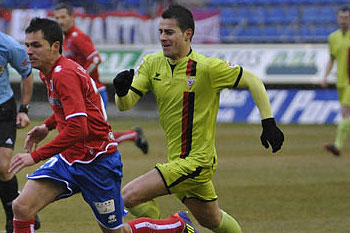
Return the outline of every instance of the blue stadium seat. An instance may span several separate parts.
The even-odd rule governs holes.
[[[320,7],[318,6],[310,5],[306,5],[303,7],[301,21],[305,23],[315,23],[319,22],[320,18],[319,16],[320,11]]]
[[[260,24],[265,22],[265,20],[264,7],[260,6],[252,6],[247,9],[249,9],[248,14],[249,14],[247,18],[248,22],[254,24]]]
[[[336,22],[336,14],[337,14],[335,9],[332,6],[326,5],[320,8],[319,16],[320,20],[320,22],[327,23],[332,23]]]
[[[298,9],[296,6],[283,6],[277,5],[275,6],[270,6],[265,8],[265,22],[268,23],[291,23],[297,21],[299,16]]]

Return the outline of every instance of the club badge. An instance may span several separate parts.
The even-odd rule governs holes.
[[[196,80],[192,77],[188,77],[190,78],[186,78],[186,81],[188,85],[189,89],[191,89],[195,81]]]

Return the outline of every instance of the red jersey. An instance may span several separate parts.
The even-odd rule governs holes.
[[[98,88],[100,89],[105,87],[99,80],[98,65],[102,62],[101,58],[98,52],[95,48],[89,36],[84,33],[79,29],[73,25],[65,35],[63,42],[63,53],[66,57],[75,61],[88,71],[90,75],[94,80]]]
[[[45,122],[46,126],[50,129],[57,128],[58,134],[52,141],[30,154],[35,162],[46,159],[56,154],[60,153],[62,158],[70,164],[77,162],[89,163],[101,154],[110,154],[117,150],[117,142],[115,141],[111,127],[106,120],[106,114],[102,99],[94,82],[87,73],[80,65],[73,61],[61,56],[54,65],[51,73],[47,76],[40,72],[40,77],[47,87],[50,106],[54,112]]]

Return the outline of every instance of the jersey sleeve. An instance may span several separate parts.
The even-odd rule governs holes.
[[[98,53],[95,48],[91,40],[87,35],[79,33],[80,34],[76,37],[73,37],[71,42],[73,47],[74,47],[74,51],[76,51],[86,58],[87,61],[90,57],[92,58],[94,54],[95,53],[99,54]]]
[[[9,62],[14,69],[20,74],[22,78],[26,78],[31,72],[31,66],[30,64],[28,55],[25,49],[21,44],[17,43],[18,44],[11,44],[12,48],[9,49],[10,54],[9,55]]]
[[[210,81],[212,86],[215,90],[219,92],[221,90],[227,88],[235,88],[238,84],[242,75],[243,71],[242,67],[238,65],[234,65],[228,62],[226,62],[218,58],[209,58],[208,61],[208,69]]]
[[[335,58],[336,57],[335,54],[334,38],[333,34],[332,33],[328,38],[329,54],[333,57]]]
[[[77,117],[73,117],[68,119],[68,124],[55,138],[45,145],[36,150],[31,153],[31,156],[36,163],[42,160],[46,160],[54,155],[59,153],[70,147],[76,143],[85,139],[88,134],[87,118],[83,116],[79,116]]]
[[[137,68],[136,70],[136,74],[134,78],[133,82],[131,86],[131,90],[135,92],[137,94],[142,97],[146,92],[150,90],[151,86],[150,79],[149,81],[151,65],[148,57],[147,55]]]

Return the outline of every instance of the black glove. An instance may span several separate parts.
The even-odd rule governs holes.
[[[262,124],[263,130],[260,138],[263,146],[268,149],[270,143],[273,150],[271,151],[274,153],[281,149],[281,147],[284,141],[284,137],[283,133],[277,126],[273,117],[261,120]]]
[[[120,97],[122,97],[126,95],[132,83],[134,74],[134,69],[129,69],[131,70],[126,70],[119,73],[116,76],[113,80],[114,88],[115,86],[116,94]]]

